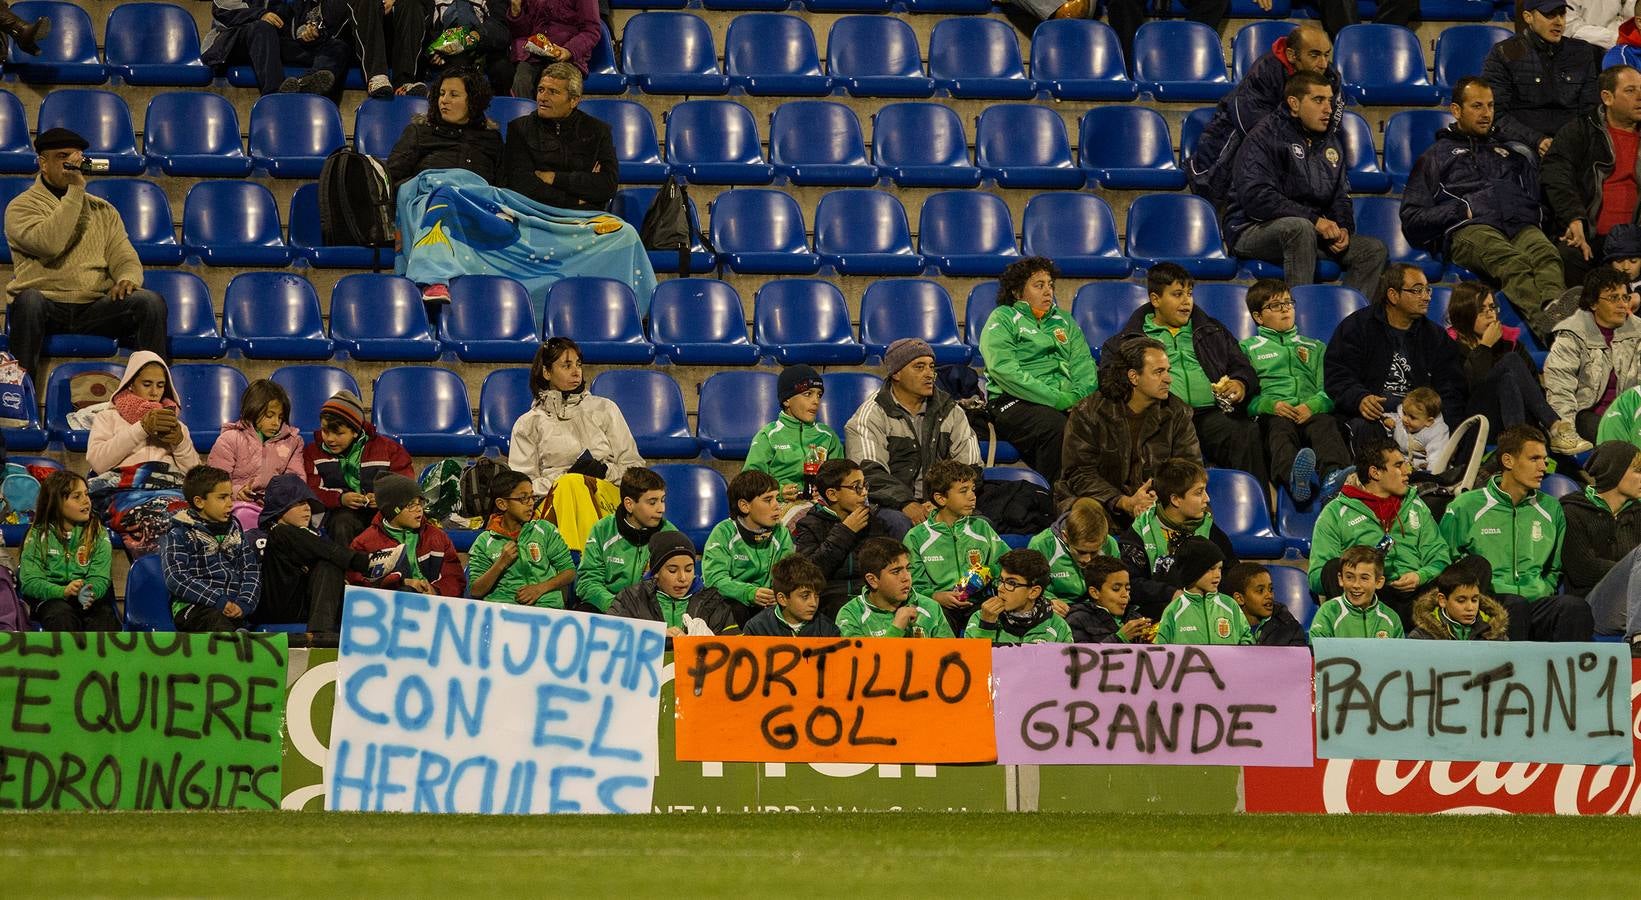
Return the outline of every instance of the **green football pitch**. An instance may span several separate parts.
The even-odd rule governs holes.
[[[1037,898],[1165,894],[1234,897],[1242,890],[1309,896],[1397,895],[1403,897],[1635,896],[1641,869],[1641,822],[1634,818],[999,814],[845,814],[480,817],[290,813],[0,814],[0,876],[7,897],[256,896],[578,896],[972,896]]]

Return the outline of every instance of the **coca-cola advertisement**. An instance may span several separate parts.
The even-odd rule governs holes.
[[[1247,812],[1308,813],[1523,813],[1578,815],[1641,814],[1641,782],[1635,766],[1595,766],[1525,763],[1352,760],[1318,760],[1311,769],[1244,767],[1244,803]],[[1631,735],[1641,759],[1641,664],[1632,663],[1631,706]]]

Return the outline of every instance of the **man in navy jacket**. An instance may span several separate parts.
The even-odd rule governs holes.
[[[1227,236],[1236,256],[1284,264],[1284,279],[1292,286],[1312,283],[1319,253],[1339,262],[1344,271],[1343,283],[1367,295],[1375,290],[1388,255],[1382,241],[1356,233],[1348,183],[1346,154],[1338,132],[1329,130],[1335,104],[1334,87],[1320,75],[1303,70],[1289,78],[1285,92],[1286,108],[1262,121],[1245,139],[1235,161],[1232,201],[1226,215]]]
[[[1457,121],[1437,134],[1435,142],[1417,159],[1403,197],[1400,215],[1404,235],[1411,244],[1501,282],[1504,293],[1524,314],[1534,333],[1547,336],[1556,322],[1545,320],[1544,304],[1564,293],[1560,252],[1541,229],[1542,212],[1537,164],[1493,134],[1494,92],[1484,79],[1468,76],[1456,83],[1450,110]]]

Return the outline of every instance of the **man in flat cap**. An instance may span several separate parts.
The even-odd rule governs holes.
[[[13,278],[7,287],[11,352],[39,386],[43,374],[41,356],[45,339],[52,334],[83,334],[128,339],[135,350],[149,350],[168,360],[166,303],[162,296],[142,288],[143,270],[118,211],[109,203],[87,193],[85,177],[79,169],[89,142],[69,129],[52,128],[36,138],[40,174],[34,184],[5,207],[4,229],[13,254]]]

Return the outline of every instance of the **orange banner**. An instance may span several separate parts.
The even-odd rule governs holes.
[[[678,760],[698,761],[912,763],[991,762],[997,757],[990,687],[991,643],[966,639],[867,638],[826,640],[747,637],[678,637],[674,644]]]

